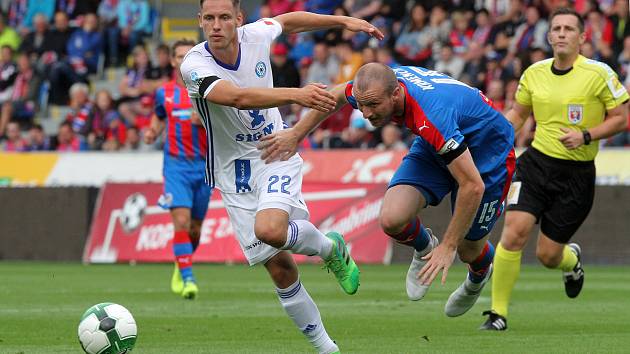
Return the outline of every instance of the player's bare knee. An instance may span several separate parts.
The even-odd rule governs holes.
[[[523,249],[527,242],[528,238],[528,234],[522,230],[512,227],[506,225],[501,236],[500,244],[507,250],[512,251],[519,251]]]
[[[555,254],[555,253],[545,249],[537,248],[536,255],[538,259],[545,267],[550,268],[556,268],[560,263],[562,259],[562,254]]]
[[[284,225],[284,223],[276,222],[269,220],[262,221],[256,220],[254,231],[257,238],[264,243],[272,246],[278,248],[279,248],[285,245],[288,225]]]
[[[177,230],[183,230],[190,231],[190,220],[186,215],[178,214],[174,214],[172,217],[173,225],[176,231]]]
[[[404,229],[408,221],[403,220],[400,218],[387,213],[381,213],[379,220],[381,227],[386,234],[393,238],[397,238],[395,236],[401,233]]]

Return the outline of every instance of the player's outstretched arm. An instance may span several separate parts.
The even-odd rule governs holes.
[[[463,152],[448,165],[448,169],[459,185],[454,211],[442,241],[433,251],[423,258],[428,260],[427,264],[423,267],[419,274],[422,284],[431,284],[436,277],[442,270],[442,284],[445,283],[448,271],[454,260],[455,254],[460,241],[464,238],[472,223],[480,204],[485,188],[484,183],[475,165],[471,155],[468,149]]]
[[[384,38],[383,33],[367,21],[350,17],[344,16],[321,15],[313,13],[300,11],[283,14],[273,18],[281,24],[285,34],[302,32],[335,28],[343,28],[355,32],[364,32],[380,40]]]
[[[323,121],[346,104],[348,103],[345,94],[346,83],[335,86],[330,92],[336,101],[335,107],[332,112],[326,113],[319,111],[311,110],[304,114],[296,125],[292,128],[281,130],[275,133],[262,137],[257,149],[263,150],[261,157],[267,163],[279,160],[286,161],[297,152],[299,143],[314,129]]]
[[[216,104],[233,107],[244,110],[251,109],[262,109],[276,107],[295,103],[305,107],[321,111],[327,113],[334,109],[335,105],[335,101],[331,93],[325,90],[326,85],[318,84],[310,84],[301,88],[255,88],[249,87],[245,88],[239,87],[232,83],[226,80],[219,80],[211,91],[206,95],[206,100]]]

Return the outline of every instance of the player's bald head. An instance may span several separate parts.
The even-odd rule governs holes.
[[[234,8],[238,11],[240,8],[240,0],[229,0],[231,1]],[[203,5],[206,0],[200,0],[200,8],[203,8]]]
[[[365,92],[370,89],[382,88],[384,94],[391,95],[396,87],[399,85],[394,71],[389,67],[380,63],[369,63],[364,65],[358,70],[353,83],[354,88],[359,92]]]

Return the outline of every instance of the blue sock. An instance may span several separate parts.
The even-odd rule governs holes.
[[[173,250],[178,267],[183,280],[186,281],[195,281],[193,274],[192,267],[192,258],[193,248],[187,231],[176,231],[173,241]]]
[[[468,276],[470,280],[474,283],[478,283],[482,282],[486,275],[493,260],[495,251],[493,246],[488,240],[485,246],[480,255],[473,262],[469,263],[469,269]]]
[[[431,238],[425,227],[422,224],[419,217],[414,217],[407,225],[401,233],[397,235],[393,235],[393,238],[400,243],[414,247],[415,250],[419,252],[425,249],[429,244]]]

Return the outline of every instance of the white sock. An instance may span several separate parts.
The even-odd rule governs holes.
[[[324,260],[328,258],[332,251],[333,244],[331,240],[322,233],[311,223],[307,220],[294,220],[289,222],[286,244],[280,249],[287,250],[291,250],[293,253],[311,256],[318,255]]]
[[[277,293],[281,304],[288,315],[293,321],[301,332],[305,335],[318,351],[321,354],[328,354],[340,350],[328,335],[321,320],[320,314],[316,305],[298,278],[296,282],[285,289],[276,288]]]

